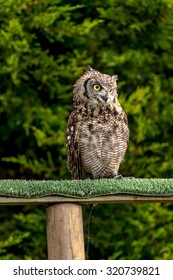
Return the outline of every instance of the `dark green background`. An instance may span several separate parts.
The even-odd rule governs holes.
[[[0,158],[0,179],[70,179],[70,175],[67,170],[66,163],[65,128],[69,114],[72,109],[72,86],[76,80],[84,71],[87,64],[102,72],[110,74],[119,74],[119,99],[128,116],[130,131],[130,142],[128,150],[120,171],[123,175],[144,178],[173,178],[173,164],[172,160],[173,150],[173,102],[173,5],[171,0],[111,0],[97,1],[37,0],[0,0]],[[173,206],[168,204],[146,204],[140,205],[118,204],[116,205],[101,205],[94,208],[90,223],[90,244],[89,259],[173,259]],[[0,216],[0,259],[46,259],[46,245],[44,211],[44,207],[1,207]],[[86,234],[89,207],[84,207]]]

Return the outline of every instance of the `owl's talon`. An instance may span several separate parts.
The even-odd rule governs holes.
[[[113,179],[124,179],[124,177],[120,174],[119,174],[115,176],[114,175]]]
[[[127,179],[132,180],[130,179],[135,179],[135,177],[130,177],[132,176],[126,177],[121,176],[123,175],[118,175],[114,178],[116,179]],[[116,178],[116,177],[117,177],[118,178]]]
[[[120,174],[113,176],[112,179],[135,179],[135,177],[124,177]]]

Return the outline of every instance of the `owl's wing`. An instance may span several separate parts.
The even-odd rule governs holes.
[[[74,110],[69,117],[68,122],[66,134],[67,144],[67,166],[72,175],[72,179],[80,179],[82,178],[81,169],[81,161],[78,144],[78,135],[77,122],[76,113]]]
[[[126,114],[123,110],[122,114],[122,118],[125,125],[124,126],[124,139],[126,142],[126,143],[128,147],[129,139],[129,134],[128,119]]]

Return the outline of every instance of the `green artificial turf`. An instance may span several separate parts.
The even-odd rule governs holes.
[[[50,195],[61,195],[73,197],[88,198],[94,196],[113,194],[131,194],[159,196],[168,196],[173,195],[173,179],[120,179],[122,180],[114,179],[103,179],[99,180],[36,180],[0,180],[0,196],[8,196],[29,198]]]

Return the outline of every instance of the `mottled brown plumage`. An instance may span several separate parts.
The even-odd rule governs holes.
[[[119,166],[124,157],[128,145],[129,133],[127,118],[118,100],[117,89],[117,76],[104,75],[88,66],[86,71],[77,81],[74,86],[73,95],[73,110],[68,120],[67,133],[67,143],[68,169],[72,174],[72,179],[99,178],[116,178],[118,175]]]

